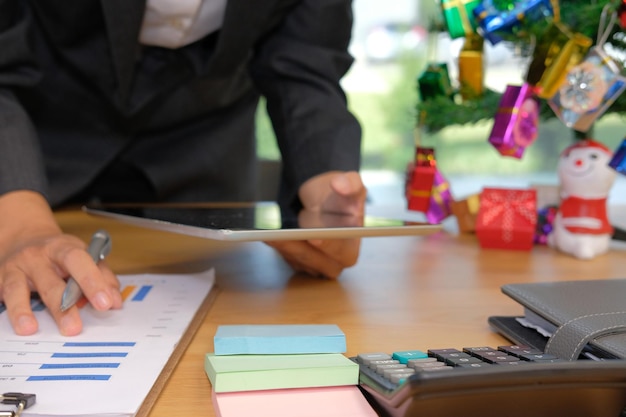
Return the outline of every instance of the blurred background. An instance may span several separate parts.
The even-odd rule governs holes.
[[[360,121],[363,129],[362,173],[370,194],[370,202],[381,205],[404,205],[404,177],[407,164],[414,159],[416,139],[416,106],[418,102],[417,79],[429,62],[447,62],[451,80],[456,80],[458,71],[457,58],[463,43],[462,39],[451,40],[445,31],[430,31],[434,19],[441,14],[438,0],[353,0],[354,19],[353,36],[350,50],[356,61],[342,83],[346,92],[350,109]],[[437,132],[421,135],[421,145],[434,147],[438,166],[449,181],[453,196],[459,199],[479,191],[486,186],[502,186],[557,185],[556,166],[559,153],[572,142],[572,132],[555,118],[540,124],[538,138],[521,159],[502,157],[487,141],[493,124],[491,119],[464,125],[452,125]],[[504,41],[494,46],[485,41],[484,59],[485,85],[495,91],[502,93],[508,84],[522,84],[529,60]],[[594,125],[593,136],[614,150],[624,137],[624,119],[618,115],[605,115]],[[261,105],[258,117],[258,150],[260,158],[275,159],[279,158],[270,123]],[[609,201],[626,202],[626,178],[619,174]]]

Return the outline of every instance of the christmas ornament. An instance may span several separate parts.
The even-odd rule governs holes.
[[[561,154],[558,165],[558,174],[560,182],[562,196],[561,203],[553,223],[552,233],[548,237],[548,245],[580,259],[589,259],[608,251],[613,230],[608,219],[606,204],[607,198],[617,173],[608,166],[611,155],[611,151],[604,145],[591,139],[586,139],[568,147]]]
[[[588,131],[591,126],[608,108],[626,88],[626,78],[620,75],[622,68],[617,62],[604,52],[603,47],[610,32],[615,23],[616,15],[612,14],[610,23],[606,27],[603,33],[599,32],[599,36],[595,46],[587,54],[583,61],[570,70],[556,93],[548,102],[555,113],[566,126],[582,132]],[[604,27],[605,23],[601,22],[600,27]],[[605,12],[603,12],[603,22],[605,19]]]
[[[463,99],[472,99],[482,95],[484,87],[484,54],[483,54],[484,40],[480,35],[474,34],[466,37],[462,48],[459,54],[458,63],[460,90]]]
[[[626,175],[626,139],[624,139],[615,152],[610,162],[609,161],[609,166],[616,170],[619,173]]]
[[[464,37],[475,33],[476,29],[476,22],[473,13],[473,9],[481,2],[478,0],[441,0],[441,4],[444,20],[449,33],[452,39]]]
[[[626,30],[626,0],[622,0],[619,5],[617,11],[621,28]]]
[[[502,38],[498,33],[512,33],[514,29],[520,27],[524,21],[528,21],[533,22],[553,16],[553,8],[550,0],[483,0],[480,5],[476,6],[473,11],[475,17],[478,25],[477,32],[494,45],[500,42]]]
[[[592,40],[582,34],[573,32],[564,24],[560,22],[553,22],[538,40],[526,75],[526,81],[534,87],[535,94],[541,98],[548,99],[554,96],[564,80],[567,73],[571,68],[581,62],[588,50],[592,44]]]
[[[558,206],[547,206],[538,210],[538,214],[536,227],[534,239],[534,243],[540,245],[547,245],[548,237],[553,229],[553,225],[554,219],[558,210]]]
[[[424,101],[440,96],[450,97],[454,96],[447,65],[446,63],[430,63],[418,79],[418,87],[421,100]]]
[[[526,148],[533,143],[537,136],[539,115],[539,104],[537,100],[533,95],[532,88],[527,84],[520,86],[515,86],[509,85],[502,96],[497,114],[495,115],[493,128],[489,137],[489,142],[504,156],[508,156],[520,159]]]
[[[475,233],[475,223],[480,204],[480,194],[473,194],[463,199],[452,201],[451,206],[452,215],[456,217],[459,230],[462,233]]]
[[[428,222],[432,224],[437,224],[442,222],[446,218],[451,215],[451,205],[453,200],[448,180],[444,177],[438,169],[436,169],[433,185],[430,196],[428,208],[425,212],[425,215]]]
[[[417,146],[416,150],[414,162],[409,164],[407,168],[405,193],[407,201],[407,208],[414,211],[425,212],[429,209],[430,199],[435,179],[436,169],[436,163],[434,149]]]

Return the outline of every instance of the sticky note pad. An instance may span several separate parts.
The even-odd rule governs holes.
[[[283,417],[377,417],[377,414],[360,391],[357,386],[342,386],[338,387],[308,388],[262,391],[217,393],[213,392],[213,403],[218,417]]]
[[[346,341],[344,333],[335,325],[320,325],[310,324],[308,325],[225,325],[219,326],[214,337],[214,355],[263,354],[299,354],[322,353],[346,353]]]
[[[262,355],[224,355],[218,356],[208,352],[205,357],[205,371],[212,384],[214,392],[224,392],[247,391],[293,388],[355,385],[358,383],[359,371],[359,365],[341,354]]]

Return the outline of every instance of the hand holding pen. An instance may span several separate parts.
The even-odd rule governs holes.
[[[97,264],[102,260],[110,253],[112,245],[110,236],[105,230],[98,230],[92,237],[87,250],[93,261]],[[83,294],[79,285],[73,277],[70,277],[67,282],[62,298],[61,305],[61,311],[64,312],[74,305],[80,299]]]
[[[68,277],[72,277],[70,285],[79,284],[78,294],[83,293],[95,310],[105,311],[122,307],[122,299],[119,290],[119,281],[115,275],[101,259],[110,249],[104,237],[109,235],[94,234],[93,245],[93,255],[86,250],[85,245],[77,236],[63,233],[57,226],[35,222],[32,228],[22,229],[21,233],[5,234],[12,238],[3,239],[6,235],[0,235],[0,242],[11,243],[13,247],[0,249],[0,303],[4,304],[5,311],[17,335],[31,335],[38,331],[39,324],[31,305],[31,294],[36,293],[57,325],[61,334],[68,336],[79,334],[83,327],[79,308],[70,308],[62,312],[60,307],[62,295],[67,286]],[[68,294],[64,303],[67,308],[71,303]],[[71,286],[67,293],[76,294]]]

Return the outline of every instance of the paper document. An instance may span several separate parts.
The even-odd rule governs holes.
[[[103,312],[96,311],[88,304],[81,307],[80,313],[84,323],[84,330],[80,335],[72,337],[61,336],[56,325],[41,302],[33,300],[33,308],[39,322],[39,332],[31,336],[16,336],[11,328],[6,311],[0,303],[0,392],[21,392],[37,394],[37,403],[23,412],[22,416],[132,416],[136,414],[193,318],[214,285],[214,270],[196,274],[180,275],[119,275],[124,302],[122,309]]]

